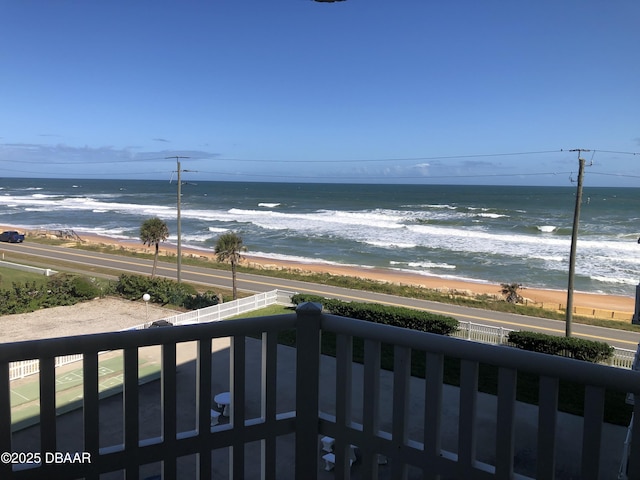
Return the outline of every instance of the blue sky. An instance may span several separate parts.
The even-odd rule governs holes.
[[[640,180],[640,147],[640,3],[636,0],[549,0],[527,1],[468,0],[353,0],[322,4],[309,0],[142,0],[136,1],[0,0],[0,177],[147,178],[168,179],[177,165],[164,157],[183,155],[182,168],[198,171],[189,175],[204,180],[571,185],[579,165],[574,148],[588,148],[585,185],[637,186]]]

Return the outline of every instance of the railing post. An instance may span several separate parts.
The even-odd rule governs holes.
[[[318,457],[317,453],[319,426],[318,408],[319,404],[320,332],[320,323],[322,311],[322,304],[307,302],[297,306],[296,339],[296,435],[295,466],[296,478],[316,478],[318,470]]]
[[[0,366],[0,424],[5,425],[0,431],[0,451],[5,452],[12,452],[11,415],[11,401],[10,397],[9,362],[3,362]],[[3,478],[8,478],[12,470],[12,466],[10,462],[0,462],[0,473]]]

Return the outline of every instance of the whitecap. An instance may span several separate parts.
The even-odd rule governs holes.
[[[423,262],[408,262],[408,266],[415,268],[421,268],[434,269],[432,268],[441,269],[446,269],[451,270],[456,269],[457,266],[446,263]]]
[[[546,233],[550,233],[556,230],[557,228],[556,226],[550,225],[545,225],[541,226],[537,226],[537,229],[542,232]]]
[[[312,258],[300,256],[265,252],[259,252],[261,251],[254,252],[253,252],[243,254],[243,257],[249,258],[254,257],[264,259],[268,259],[286,261],[301,264],[318,264],[360,268],[371,269],[376,268],[372,266],[342,263],[316,258]]]
[[[281,205],[280,203],[273,203],[261,202],[257,204],[260,207],[271,208],[275,208]]]
[[[391,242],[392,243],[387,242],[371,240],[364,240],[363,243],[374,246],[383,248],[396,249],[408,249],[417,247],[417,244],[413,243]]]
[[[637,285],[637,279],[629,278],[617,278],[602,276],[590,276],[589,278],[593,280],[605,283],[615,284],[632,285]]]
[[[530,256],[530,258],[544,260],[544,261],[555,262],[564,262],[565,258],[561,256],[545,255],[535,255],[535,254]]]
[[[456,269],[457,266],[446,263],[438,263],[425,261],[421,262],[407,262],[389,261],[390,265],[406,265],[413,268],[428,269],[433,269],[431,268],[440,269],[446,269],[451,270]]]
[[[446,204],[428,204],[423,206],[427,208],[440,209],[457,210],[457,207],[455,206],[450,205]]]
[[[30,198],[39,199],[57,198],[61,198],[60,197],[59,195],[47,194],[34,194],[30,196],[32,197]]]
[[[190,242],[196,242],[201,243],[206,242],[206,241],[211,239],[211,235],[206,233],[203,233],[199,234],[182,234],[182,240],[187,243]],[[177,241],[177,236],[173,239]]]

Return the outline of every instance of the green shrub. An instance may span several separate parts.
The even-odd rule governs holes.
[[[71,285],[72,293],[75,297],[83,299],[92,299],[100,296],[101,292],[99,288],[89,279],[85,277],[76,277],[71,280]]]
[[[605,361],[612,357],[614,353],[614,348],[605,343],[572,337],[560,337],[536,332],[514,331],[509,334],[508,340],[515,347],[540,353],[565,356],[576,359],[597,363]]]
[[[58,274],[48,278],[45,282],[39,282],[13,283],[11,289],[0,290],[0,314],[25,313],[48,307],[73,305],[81,301],[101,296],[101,290],[90,279],[76,275],[64,274]]]
[[[115,289],[116,293],[130,300],[135,300],[139,299],[151,289],[151,278],[146,276],[122,274],[118,279]]]
[[[308,302],[319,303],[326,307],[328,303],[332,302],[332,300],[321,296],[309,294],[296,294],[291,297],[291,301],[294,305],[298,305],[302,303]]]
[[[115,287],[116,293],[130,300],[139,300],[145,294],[149,294],[152,302],[164,305],[169,304],[180,306],[189,309],[196,309],[218,304],[218,297],[216,293],[210,291],[200,294],[191,285],[177,282],[173,280],[165,278],[153,278],[145,276],[122,274],[119,279]]]
[[[444,335],[448,335],[458,330],[458,321],[454,318],[423,311],[402,307],[396,307],[377,304],[352,302],[345,302],[321,297],[314,295],[297,294],[292,297],[292,302],[296,304],[307,302],[321,303],[326,310],[333,314],[378,323],[402,327],[420,331]]]
[[[186,298],[183,306],[190,310],[195,310],[205,308],[211,306],[217,305],[219,302],[219,295],[212,291],[207,291],[205,292],[190,296]]]

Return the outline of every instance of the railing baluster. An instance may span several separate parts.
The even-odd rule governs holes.
[[[41,446],[41,452],[55,452],[57,443],[56,414],[56,390],[55,357],[45,357],[40,359],[40,424]]]
[[[90,453],[91,457],[97,461],[99,457],[99,429],[98,366],[98,352],[88,352],[84,354],[83,363],[83,409],[84,443],[84,451]],[[87,465],[89,470],[84,478],[99,480],[99,475],[92,463]]]
[[[135,480],[139,478],[138,450],[139,448],[139,400],[138,393],[139,383],[138,360],[138,348],[135,347],[131,348],[125,348],[123,352],[123,372],[124,376],[123,383],[124,445],[126,461],[125,467],[127,480],[131,478]]]
[[[164,478],[177,478],[177,460],[175,454],[175,449],[177,434],[177,404],[176,359],[176,343],[164,343],[162,347],[161,391],[161,402],[162,440],[167,453],[163,459],[163,466]]]
[[[514,456],[515,425],[516,386],[517,372],[515,369],[505,368],[500,368],[498,375],[498,395],[496,435],[496,477],[505,480],[513,478]]]
[[[345,436],[346,431],[345,428],[351,426],[352,418],[352,370],[353,352],[352,337],[347,335],[336,335],[336,376],[335,380],[336,384],[336,424],[342,428],[338,428],[335,439],[335,450],[336,454],[335,473],[336,478],[340,480],[350,478],[350,458],[351,440]]]
[[[434,473],[435,471],[434,467],[441,454],[441,432],[443,388],[444,356],[440,354],[426,353],[425,392],[424,430],[424,448],[426,457],[425,461],[426,465],[423,469],[423,478],[436,480],[439,476]]]
[[[196,382],[196,400],[198,439],[200,448],[197,459],[198,474],[199,480],[210,480],[212,471],[211,456],[211,435],[210,437],[211,423],[212,393],[212,343],[211,338],[207,337],[199,340],[197,346],[198,350],[197,354],[196,369],[197,373]]]
[[[537,478],[542,478],[552,480],[555,478],[556,455],[556,433],[558,409],[558,401],[559,383],[557,378],[545,376],[541,376],[539,382],[538,431],[537,452]]]
[[[261,365],[262,369],[261,380],[261,416],[267,431],[273,432],[275,428],[275,423],[277,411],[277,359],[278,343],[277,332],[264,332],[262,336],[262,343],[261,347],[262,359]],[[277,480],[276,463],[276,438],[270,435],[265,439],[261,439],[261,460],[262,464],[261,468],[264,480]]]
[[[461,360],[460,383],[460,410],[458,430],[458,461],[461,468],[461,476],[465,478],[473,478],[473,468],[476,457],[476,447],[477,441],[476,428],[478,381],[479,364],[475,361],[465,360]]]
[[[600,452],[604,414],[604,401],[605,389],[592,386],[585,386],[585,394],[582,456],[582,478],[586,480],[590,478],[595,479],[599,479],[600,461]]]
[[[244,467],[245,458],[244,443],[243,439],[245,423],[245,382],[246,336],[233,336],[231,340],[231,345],[230,358],[231,362],[230,369],[230,391],[231,395],[230,412],[230,421],[234,431],[233,443],[229,451],[231,456],[229,464],[232,469],[231,479],[244,479]]]
[[[374,340],[364,339],[364,358],[363,431],[366,443],[359,446],[363,453],[362,458],[363,462],[362,471],[362,478],[378,478],[378,466],[374,441],[375,437],[379,435],[380,375],[380,361],[381,355],[379,342]]]
[[[407,427],[409,408],[409,382],[411,370],[411,349],[406,347],[395,346],[394,351],[393,397],[392,406],[392,441],[394,445],[394,450],[400,454],[396,460],[392,462],[392,478],[402,480],[406,480],[408,471],[406,463],[402,457],[407,440]]]

